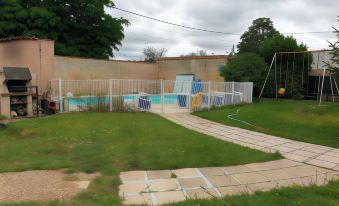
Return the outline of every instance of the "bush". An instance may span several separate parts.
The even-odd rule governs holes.
[[[242,54],[238,54],[233,57],[227,64],[222,73],[226,81],[247,82],[253,82],[254,84],[253,92],[254,96],[259,96],[261,88],[264,82],[266,75],[268,71],[268,67],[265,62],[263,58],[253,53],[246,53]]]

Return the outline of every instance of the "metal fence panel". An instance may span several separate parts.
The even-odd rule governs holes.
[[[173,113],[199,111],[203,109],[209,109],[212,107],[218,107],[245,102],[246,103],[252,103],[253,83],[249,82],[213,82],[166,80],[138,80],[122,79],[100,80],[59,80],[50,80],[49,95],[51,98],[59,103],[59,111],[134,111],[171,112]]]

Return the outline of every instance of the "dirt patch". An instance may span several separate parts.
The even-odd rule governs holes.
[[[34,133],[32,131],[24,129],[25,130],[20,131],[19,135],[21,136],[19,137],[28,137],[32,135]]]
[[[20,172],[4,173],[0,173],[0,203],[9,203],[31,201],[48,201],[57,200],[64,201],[69,199],[78,194],[84,190],[89,186],[91,180],[100,175],[98,174],[89,174],[79,173],[70,175],[65,173],[61,170],[54,171],[44,170],[38,171],[30,171]]]

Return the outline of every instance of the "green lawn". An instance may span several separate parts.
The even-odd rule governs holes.
[[[229,106],[223,108],[215,109],[209,112],[206,111],[193,113],[197,116],[228,125],[244,128],[291,139],[306,142],[333,147],[339,148],[339,103],[323,103],[329,106],[316,106],[317,102],[314,101],[262,99],[261,101],[243,105]],[[245,121],[256,126],[250,126],[240,122],[229,119],[226,116],[237,112],[238,109],[239,114],[233,117],[237,119]]]
[[[282,158],[277,154],[269,154],[243,147],[223,141],[186,129],[156,115],[145,113],[78,113],[76,114],[64,114],[38,119],[26,120],[10,123],[6,129],[0,129],[0,172],[19,171],[36,169],[50,169],[69,168],[69,172],[74,171],[80,171],[91,172],[98,171],[104,174],[93,183],[89,192],[80,195],[70,204],[85,205],[119,205],[120,201],[117,194],[117,190],[119,183],[118,174],[122,171],[153,169],[169,169],[189,167],[222,166],[267,161]]]

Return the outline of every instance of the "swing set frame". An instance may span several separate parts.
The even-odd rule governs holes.
[[[320,54],[330,51],[328,50],[312,50],[310,51],[300,51],[278,52],[275,53],[272,60],[266,77],[259,96],[259,99],[261,99],[264,90],[273,67],[274,67],[275,94],[275,98],[278,99],[278,90],[277,67],[277,58],[280,54],[280,64],[279,68],[280,72],[280,82],[281,84],[282,59],[283,55],[287,55],[286,70],[285,83],[284,87],[286,88],[289,68],[289,56],[293,54],[292,75],[292,83],[294,79],[295,59],[297,54],[303,54],[303,62],[302,81],[301,79],[303,85],[304,83],[305,57],[307,53],[307,64],[308,62],[307,69],[307,94],[305,97],[310,93],[308,92],[309,86],[309,80],[311,68],[310,59],[310,55],[317,54],[317,64],[316,69],[318,70],[322,69],[322,81],[320,78],[321,76],[318,76],[318,85],[317,83],[318,90],[316,98],[319,102],[318,106],[322,106],[322,101],[324,85],[325,78],[326,74],[327,66],[323,66],[322,68],[319,68]],[[334,94],[334,90],[332,82],[333,80],[338,95],[339,93],[338,84],[334,78],[330,73],[329,75],[332,95],[332,101],[335,102]],[[325,60],[328,64],[329,60],[330,59],[326,58]]]

